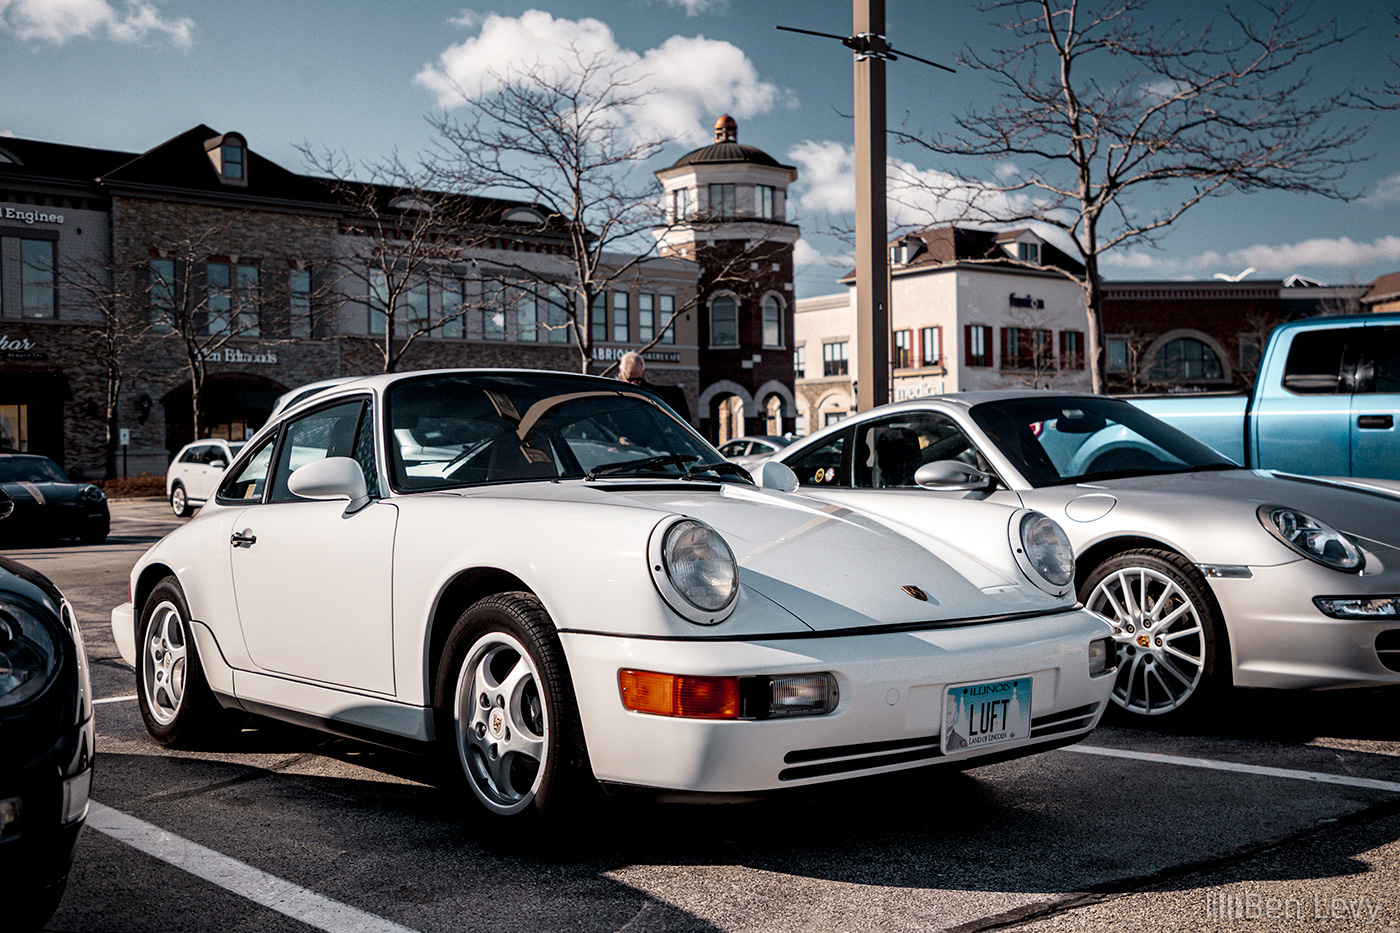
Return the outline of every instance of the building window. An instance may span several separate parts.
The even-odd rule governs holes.
[[[516,316],[517,339],[523,342],[538,342],[539,338],[538,298],[532,289],[526,288],[518,297],[516,303]]]
[[[1128,371],[1128,340],[1124,337],[1107,336],[1105,342],[1106,367],[1108,373],[1123,373]]]
[[[439,290],[439,304],[440,336],[444,338],[459,339],[464,336],[464,319],[467,306],[467,289],[465,280],[453,277],[444,280]]]
[[[1257,372],[1261,360],[1262,350],[1261,334],[1255,332],[1238,334],[1239,369],[1245,373],[1253,373]]]
[[[401,329],[407,334],[428,331],[430,327],[429,304],[429,290],[425,281],[419,281],[405,289],[401,300],[402,310],[400,315],[402,324]]]
[[[612,292],[612,340],[616,343],[627,343],[629,339],[629,293],[625,291]]]
[[[1002,327],[1002,368],[1045,370],[1054,368],[1053,349],[1053,335],[1050,330],[1019,327]]]
[[[767,185],[755,185],[755,213],[759,218],[768,219],[775,219],[775,188]]]
[[[387,278],[383,272],[373,271],[369,273],[368,284],[368,304],[369,310],[368,333],[372,335],[382,335],[386,332],[387,322],[388,290]]]
[[[607,341],[607,295],[604,291],[594,295],[591,309],[590,322],[591,338],[593,343],[602,343]]]
[[[55,318],[55,275],[55,242],[48,240],[21,239],[21,316],[25,318]]]
[[[1061,367],[1066,370],[1082,370],[1084,366],[1084,333],[1076,330],[1066,330],[1061,332],[1060,339],[1060,351]]]
[[[313,334],[311,291],[311,273],[307,270],[294,269],[289,272],[288,285],[289,317],[289,335],[294,338],[309,338]]]
[[[823,343],[823,375],[827,377],[848,375],[848,341]]]
[[[655,296],[648,293],[638,294],[638,341],[643,344],[651,343],[655,336]]]
[[[691,200],[691,188],[678,188],[671,191],[671,213],[673,221],[682,221],[689,217],[693,211]]]
[[[941,327],[934,326],[922,328],[920,335],[920,356],[919,365],[926,368],[940,366],[942,359]]]
[[[235,140],[225,141],[222,147],[222,161],[224,177],[231,180],[244,180],[244,173],[245,151],[242,145]]]
[[[764,347],[776,348],[783,346],[783,306],[775,296],[765,296],[762,302],[762,320],[763,325],[762,342]]]
[[[547,343],[567,343],[570,337],[568,307],[569,294],[557,287],[549,286],[545,296],[539,300],[545,305],[545,318],[548,330]]]
[[[988,367],[992,365],[991,350],[991,327],[987,325],[972,325],[965,326],[966,358],[966,366]]]
[[[1026,243],[1022,242],[1017,244],[1017,259],[1023,262],[1035,264],[1040,264],[1040,244],[1036,243]]]
[[[208,261],[205,265],[206,284],[207,333],[211,335],[228,335],[237,334],[256,336],[260,333],[258,315],[259,269],[255,265]]]
[[[1217,379],[1222,378],[1222,367],[1216,354],[1202,341],[1184,337],[1171,340],[1161,347],[1154,356],[1151,371],[1153,379],[1167,381],[1183,381]]]
[[[892,359],[895,369],[907,369],[913,366],[912,330],[905,329],[893,332],[892,348],[893,352]]]
[[[714,347],[735,347],[739,345],[737,326],[737,302],[732,296],[722,295],[713,299],[710,311],[710,323],[711,327],[710,344]]]
[[[174,273],[175,265],[173,260],[156,258],[148,262],[148,297],[153,328],[158,333],[170,332],[173,328],[175,312],[175,288]]]
[[[733,217],[735,213],[735,186],[732,182],[722,184],[712,184],[708,185],[709,207],[709,215],[720,217]]]
[[[28,405],[17,404],[15,405],[0,405],[0,449],[24,452],[29,450],[28,423]]]
[[[805,378],[805,346],[800,345],[794,349],[794,358],[795,378]]]
[[[663,344],[676,344],[676,331],[674,319],[675,315],[675,298],[671,295],[659,295],[657,301],[660,318],[661,336],[659,342]]]

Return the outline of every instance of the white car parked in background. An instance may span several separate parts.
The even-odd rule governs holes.
[[[167,497],[173,511],[177,516],[186,517],[210,497],[223,477],[226,469],[243,446],[243,442],[232,442],[221,439],[207,439],[188,444],[179,451],[167,471],[166,480]]]
[[[790,469],[769,463],[754,482],[651,394],[602,377],[505,370],[388,374],[345,383],[290,409],[251,440],[201,513],[153,547],[132,568],[129,602],[112,610],[112,630],[122,656],[135,666],[140,710],[151,736],[170,747],[199,742],[226,723],[226,707],[441,754],[486,812],[503,817],[558,810],[598,783],[704,795],[740,795],[937,764],[963,768],[1077,742],[1097,725],[1112,688],[1110,629],[1101,617],[1075,606],[1069,543],[1055,522],[1031,510],[948,502],[950,534],[898,532],[875,520],[800,494]]]

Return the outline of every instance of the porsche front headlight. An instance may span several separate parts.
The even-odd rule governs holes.
[[[1310,515],[1291,508],[1263,505],[1257,511],[1258,518],[1266,529],[1290,548],[1310,559],[1336,570],[1347,572],[1358,572],[1364,568],[1364,555],[1345,535]]]
[[[737,563],[727,543],[715,529],[698,520],[682,518],[653,535],[651,551],[653,577],[669,605],[687,619],[698,624],[715,624],[724,618],[733,605],[738,593]]]
[[[1066,594],[1074,579],[1075,563],[1072,547],[1066,534],[1059,524],[1044,514],[1031,511],[1022,515],[1018,524],[1018,541],[1012,541],[1019,562],[1032,581],[1046,591],[1058,596]]]
[[[42,692],[59,668],[60,657],[55,635],[49,626],[23,607],[12,604],[0,605],[0,708],[16,706],[25,702]]]

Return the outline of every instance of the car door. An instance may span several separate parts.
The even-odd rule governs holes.
[[[1400,479],[1400,410],[1400,326],[1364,327],[1360,363],[1358,367],[1357,392],[1352,396],[1350,425],[1351,475],[1358,477]]]
[[[301,416],[283,426],[263,501],[242,511],[233,527],[229,547],[238,616],[250,659],[264,671],[382,694],[394,693],[391,594],[392,561],[397,509],[392,503],[379,500],[373,429],[373,407],[368,396],[335,402]],[[371,496],[370,504],[351,512],[346,500],[317,501],[300,498],[288,490],[288,479],[296,468],[329,456],[351,456],[361,464]]]
[[[206,444],[199,448],[190,482],[189,497],[199,501],[205,501],[211,496],[222,478],[228,462],[228,455],[219,444]],[[224,466],[215,466],[221,462]]]
[[[1355,354],[1360,328],[1320,327],[1282,335],[1275,352],[1286,354],[1281,381],[1278,385],[1258,385],[1251,425],[1258,455],[1254,467],[1325,476],[1351,475],[1352,392],[1355,380]]]

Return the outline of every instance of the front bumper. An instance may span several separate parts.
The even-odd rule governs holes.
[[[1025,755],[1084,737],[1096,726],[1113,687],[1113,672],[1089,676],[1088,643],[1109,634],[1108,626],[1096,615],[1080,610],[1044,617],[905,633],[788,638],[765,641],[652,640],[565,632],[560,635],[573,679],[594,776],[603,782],[693,793],[746,794],[945,763],[958,766]],[[839,680],[840,702],[828,715],[761,720],[695,720],[636,713],[623,708],[618,687],[618,670],[625,668],[702,676],[730,676],[830,672]],[[1032,680],[1032,732],[1029,738],[945,756],[939,748],[945,685],[1031,676]]]
[[[80,830],[86,820],[93,769],[94,722],[90,716],[84,723],[67,728],[52,747],[28,759],[24,749],[6,749],[6,754],[15,753],[15,767],[0,769],[0,877],[21,896],[40,897],[66,880]]]
[[[1379,568],[1379,561],[1368,553],[1368,573],[1358,575],[1336,572],[1306,559],[1271,567],[1251,566],[1249,578],[1209,580],[1226,619],[1235,685],[1243,687],[1300,689],[1342,687],[1374,687],[1400,685],[1400,671],[1386,666],[1376,645],[1379,638],[1383,646],[1400,639],[1400,619],[1340,619],[1327,616],[1312,601],[1317,596],[1364,598],[1385,595],[1400,595],[1400,571]]]

